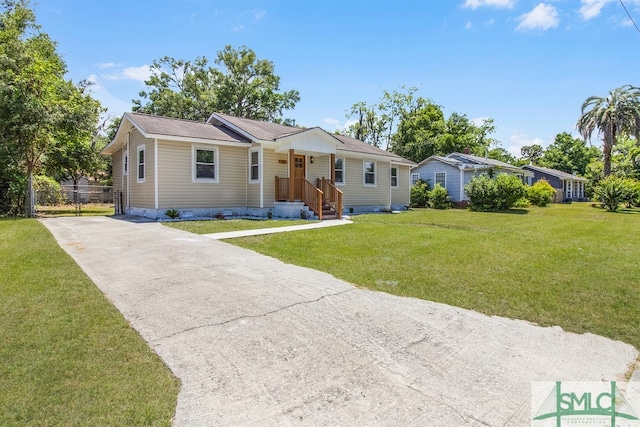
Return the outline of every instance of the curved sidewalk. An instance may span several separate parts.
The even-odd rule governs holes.
[[[587,381],[620,380],[639,354],[632,346],[590,334],[575,335],[556,328],[542,328],[523,321],[488,316],[451,306],[360,289],[324,273],[291,265],[217,240],[169,228],[157,223],[138,223],[106,217],[72,217],[41,220],[58,241],[121,312],[181,381],[174,424],[180,426],[249,425],[271,426],[292,425],[451,425],[511,426],[531,425],[531,381]]]

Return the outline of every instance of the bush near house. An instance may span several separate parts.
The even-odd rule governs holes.
[[[432,190],[428,192],[428,203],[429,207],[436,209],[447,209],[451,207],[451,201],[447,190],[438,183]]]
[[[428,207],[429,199],[429,186],[427,182],[423,181],[418,181],[411,187],[410,194],[410,201],[411,207],[418,208]]]
[[[527,199],[534,205],[542,207],[546,206],[552,200],[555,193],[555,189],[545,179],[541,179],[528,188],[527,186]]]
[[[465,187],[465,191],[469,197],[471,209],[477,211],[495,212],[500,211],[505,211],[514,207],[517,202],[526,196],[526,190],[524,185],[518,177],[514,175],[499,174],[494,180],[485,174],[482,174],[473,178]]]

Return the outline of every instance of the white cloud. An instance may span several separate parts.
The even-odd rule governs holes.
[[[478,7],[487,6],[498,8],[513,8],[517,0],[465,0],[463,7],[466,8],[470,8],[474,10],[478,8]]]
[[[534,9],[527,13],[520,15],[519,19],[521,23],[517,26],[517,30],[532,30],[537,29],[546,30],[557,27],[560,21],[557,9],[553,6],[542,3],[539,3]]]
[[[527,146],[535,144],[540,145],[544,147],[546,145],[543,139],[539,138],[531,138],[526,134],[519,131],[515,131],[512,135],[509,140],[510,140],[510,145],[506,149],[508,152],[516,157],[521,157],[521,147]]]
[[[104,62],[106,63],[102,63],[98,64],[98,68],[101,69],[111,68],[118,67],[119,65],[115,63],[111,62]]]
[[[465,30],[466,29],[468,30],[473,28],[473,25],[471,21],[468,21],[465,26]]]
[[[340,120],[328,117],[323,120],[323,122],[333,127],[333,130],[342,131],[343,131],[349,128],[352,124],[356,123],[356,120],[348,120],[343,124],[342,125]]]
[[[259,21],[266,15],[266,11],[264,10],[254,10],[250,13],[252,13],[254,20],[253,22],[255,23]]]
[[[476,126],[479,127],[483,125],[487,120],[491,120],[490,119],[489,117],[476,117],[478,118],[473,118],[469,120]]]
[[[598,16],[605,5],[616,0],[581,0],[581,6],[579,12],[581,16],[584,20],[589,20]]]
[[[131,67],[125,68],[122,72],[123,76],[129,79],[136,80],[144,82],[144,81],[149,79],[152,73],[151,74],[150,66],[146,64],[138,67]]]

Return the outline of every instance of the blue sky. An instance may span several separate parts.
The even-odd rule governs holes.
[[[347,124],[346,112],[356,101],[377,102],[383,91],[398,89],[401,85],[419,87],[418,94],[442,106],[447,117],[454,111],[472,119],[493,118],[497,131],[493,136],[511,153],[520,156],[520,146],[537,143],[547,147],[561,131],[574,133],[582,102],[591,95],[606,96],[609,90],[627,84],[638,85],[640,34],[629,19],[619,0],[457,0],[399,1],[213,0],[40,0],[32,5],[42,29],[58,42],[58,50],[68,65],[68,77],[76,81],[90,78],[95,84],[92,91],[114,117],[131,110],[131,99],[138,99],[153,60],[166,56],[190,61],[201,55],[212,61],[224,45],[247,46],[256,52],[258,58],[272,61],[281,80],[281,90],[299,90],[301,98],[295,109],[284,115],[307,127],[319,126],[331,132]],[[640,25],[640,0],[623,0],[633,19]]]

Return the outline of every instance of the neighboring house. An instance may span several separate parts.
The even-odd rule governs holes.
[[[416,163],[349,137],[330,134],[318,127],[303,129],[214,113],[206,123],[135,113],[125,113],[115,137],[101,152],[113,158],[113,185],[117,212],[153,218],[165,218],[168,209],[180,209],[182,217],[217,216],[257,216],[300,217],[302,209],[319,218],[340,217],[343,212],[365,212],[404,209],[410,204],[410,169]]]
[[[432,187],[438,184],[447,189],[449,196],[453,202],[468,201],[464,188],[474,176],[485,173],[491,176],[503,173],[518,176],[524,183],[528,183],[534,174],[521,168],[496,160],[472,155],[465,153],[452,153],[445,157],[439,156],[431,156],[411,169],[411,180],[412,184],[420,180],[426,181]]]
[[[532,184],[542,179],[546,179],[550,185],[556,189],[556,195],[554,198],[554,202],[558,203],[575,200],[578,201],[585,201],[585,186],[588,181],[587,179],[563,171],[532,165],[527,165],[522,168],[534,173]]]

